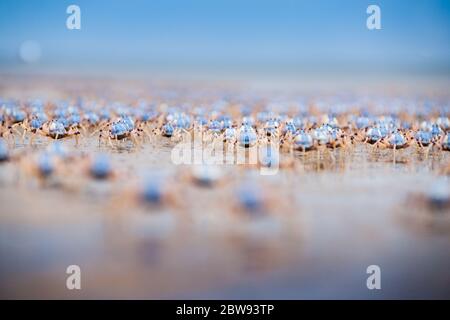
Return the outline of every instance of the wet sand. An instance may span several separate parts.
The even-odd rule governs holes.
[[[252,179],[276,194],[275,215],[252,218],[235,217],[232,188],[242,179],[248,179],[248,173],[238,168],[228,168],[233,181],[211,189],[187,185],[179,189],[182,208],[147,208],[136,206],[119,208],[113,200],[127,182],[118,180],[112,188],[107,182],[88,182],[85,188],[69,190],[1,182],[1,251],[2,297],[7,298],[210,298],[378,298],[415,298],[448,297],[449,290],[448,275],[450,256],[448,249],[450,238],[448,219],[437,226],[421,220],[418,213],[405,203],[408,193],[427,190],[435,180],[434,166],[448,160],[447,154],[444,159],[405,165],[364,161],[344,170],[315,172],[308,171],[294,175],[283,171],[275,176],[252,175]],[[114,163],[130,170],[178,170],[170,164],[169,149],[156,155],[151,147],[137,152],[111,153]],[[372,264],[380,265],[383,273],[383,288],[379,293],[365,289],[366,267]],[[65,289],[65,267],[77,263],[82,269],[82,290],[76,293]],[[1,167],[3,177],[14,169]]]

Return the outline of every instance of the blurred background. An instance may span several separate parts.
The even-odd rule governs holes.
[[[2,0],[0,4],[0,73],[45,73],[150,76],[159,75],[223,77],[271,77],[348,76],[362,75],[367,76],[437,77],[449,79],[450,70],[450,0],[398,0],[394,1],[336,0],[302,1],[276,0],[220,1],[194,0],[184,1],[102,0],[50,1]],[[368,30],[366,26],[367,8],[372,3],[381,7],[381,30]],[[67,8],[71,3],[81,7],[81,30],[66,29]]]

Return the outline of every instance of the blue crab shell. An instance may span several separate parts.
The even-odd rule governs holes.
[[[196,122],[197,124],[202,126],[207,125],[208,121],[206,117],[202,116],[199,116],[196,118]]]
[[[427,131],[418,131],[415,137],[418,142],[419,142],[423,145],[429,145],[432,141],[432,137],[433,139],[431,132]]]
[[[381,139],[383,136],[378,127],[372,127],[367,131],[366,135],[370,143],[371,142],[375,142]]]
[[[134,120],[129,116],[125,116],[121,121],[125,126],[127,131],[130,131],[134,129],[135,127]]]
[[[406,138],[401,133],[397,132],[391,135],[389,139],[389,143],[393,146],[398,146],[396,147],[402,146],[406,144]]]
[[[122,122],[116,122],[111,125],[110,132],[112,136],[121,136],[127,133],[128,130],[127,129],[126,125]]]
[[[30,122],[30,127],[35,130],[41,128],[41,127],[43,124],[43,122],[38,118],[33,118]]]
[[[162,128],[162,132],[163,136],[167,137],[171,137],[173,135],[174,131],[174,127],[170,123],[166,123]]]
[[[90,167],[90,172],[93,177],[99,179],[103,179],[107,178],[110,174],[112,169],[111,164],[108,158],[104,155],[100,155],[95,158]]]
[[[233,140],[236,136],[236,129],[232,128],[227,128],[224,133],[224,139],[228,141],[231,140]]]
[[[96,113],[92,112],[89,112],[85,114],[84,118],[91,124],[97,124],[100,120],[100,118]]]
[[[222,126],[220,122],[216,120],[214,120],[209,124],[208,128],[211,132],[216,133],[220,133],[222,129]]]
[[[68,119],[63,117],[59,117],[61,118],[57,118],[55,122],[59,123],[60,124],[66,129],[68,129],[70,127],[70,123]]]
[[[327,130],[324,128],[322,127],[315,130],[314,131],[314,139],[318,141],[319,144],[324,145],[330,142],[330,137]]]
[[[14,109],[12,113],[12,118],[13,122],[20,122],[24,121],[26,117],[26,113],[22,110],[18,110]]]
[[[62,136],[66,134],[67,132],[63,123],[59,121],[52,121],[49,125],[49,133],[52,135],[58,135]]]
[[[300,132],[294,139],[294,145],[299,149],[303,149],[307,150],[313,147],[313,139],[311,135],[304,132]]]
[[[222,120],[222,127],[225,128],[231,128],[233,124],[232,119],[228,117],[224,117]]]
[[[442,129],[440,128],[438,124],[434,123],[433,125],[432,123],[431,129],[431,133],[433,137],[436,137],[442,134]]]

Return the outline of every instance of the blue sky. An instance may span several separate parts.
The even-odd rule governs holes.
[[[70,1],[52,0],[1,0],[0,5],[0,69],[8,70],[51,67],[66,70],[83,68],[96,69],[153,69],[199,68],[224,69],[293,70],[300,69],[323,70],[365,70],[369,69],[450,73],[450,0],[389,0],[385,1],[329,0],[304,1],[266,0],[179,0],[152,1],[134,0],[76,0]],[[39,43],[42,51],[41,59],[32,65],[26,65],[18,57],[19,46],[26,40],[33,40]],[[377,4],[381,7],[382,31],[369,31],[366,27],[366,9],[369,4]],[[77,3],[81,7],[82,30],[66,30],[66,6]]]

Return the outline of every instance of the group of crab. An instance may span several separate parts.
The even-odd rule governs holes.
[[[0,133],[1,137],[15,144],[18,136],[23,143],[27,137],[29,144],[33,144],[37,137],[47,137],[55,140],[72,137],[78,142],[80,138],[97,135],[99,143],[105,142],[112,147],[119,141],[130,141],[135,145],[139,145],[147,139],[153,141],[159,137],[175,140],[198,133],[202,135],[204,142],[220,141],[232,146],[237,145],[248,148],[256,145],[277,144],[281,150],[299,150],[305,152],[322,148],[334,149],[353,145],[357,143],[369,144],[379,148],[402,149],[414,145],[428,150],[435,145],[438,150],[450,151],[450,122],[446,108],[429,109],[427,113],[407,117],[400,112],[388,115],[372,114],[366,111],[345,110],[340,112],[320,112],[316,109],[307,107],[273,111],[270,104],[264,107],[258,105],[253,108],[223,101],[189,110],[192,105],[169,106],[165,103],[146,103],[141,101],[128,104],[113,102],[109,103],[57,101],[44,102],[40,100],[18,101],[0,99]]]

